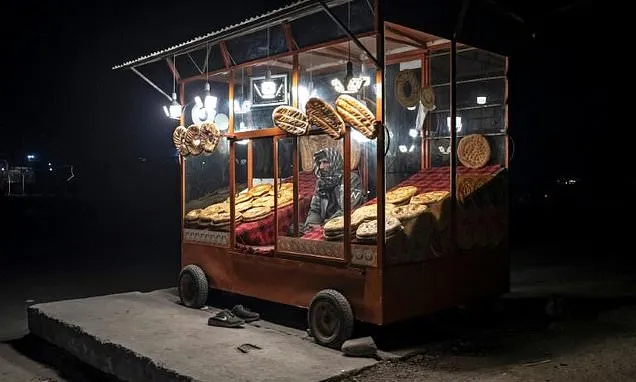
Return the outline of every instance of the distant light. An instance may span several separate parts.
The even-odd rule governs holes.
[[[5,168],[3,167],[2,166],[1,171],[5,171]]]
[[[48,166],[52,166],[51,161],[50,163],[49,161]]]
[[[413,139],[414,138],[418,137],[419,133],[418,133],[417,129],[413,129],[413,128],[409,130],[409,137],[410,135]]]
[[[482,105],[486,104],[487,100],[487,97],[485,96],[478,96],[477,99],[477,104]]]
[[[410,152],[414,152],[415,150],[415,145],[412,144],[409,149],[408,151]]]
[[[545,194],[544,197],[547,198],[550,196],[547,194]]]
[[[408,151],[407,146],[405,145],[399,145],[398,149],[399,149],[400,152],[405,153]]]
[[[49,171],[52,172],[54,170],[51,168],[49,168]]]
[[[33,160],[35,159],[35,155],[33,154],[28,154],[27,156],[27,160]]]
[[[202,165],[205,165],[207,163],[204,161],[203,160]]]

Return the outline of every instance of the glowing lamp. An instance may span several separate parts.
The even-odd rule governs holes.
[[[476,100],[477,104],[482,105],[486,104],[487,100],[487,97],[485,96],[478,96]]]
[[[261,84],[261,94],[263,99],[273,99],[276,95],[276,84],[272,79],[270,70],[266,71],[266,76],[264,80]]]
[[[353,65],[351,61],[348,61],[345,76],[342,83],[337,77],[331,81],[332,85],[337,92],[343,94],[353,94],[358,93],[363,86],[367,86],[370,82],[370,78],[366,76],[364,77],[355,77],[353,73]]]
[[[461,117],[457,116],[456,119],[456,131],[459,132],[461,131],[462,127],[462,122]],[[449,117],[447,117],[447,124],[450,131],[451,125],[451,118]]]
[[[176,93],[172,92],[172,101],[170,105],[168,106],[164,106],[163,109],[166,116],[172,119],[180,119],[182,113],[182,109],[181,105],[177,102],[177,97]]]

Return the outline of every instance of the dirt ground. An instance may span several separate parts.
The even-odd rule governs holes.
[[[590,301],[578,301],[577,304],[589,304],[588,306],[564,307],[560,318],[553,320],[542,320],[537,317],[495,325],[495,329],[483,326],[454,340],[434,343],[422,349],[416,354],[397,361],[384,361],[371,368],[354,375],[336,379],[340,382],[430,381],[636,381],[636,304],[619,307],[607,307],[608,302]]]

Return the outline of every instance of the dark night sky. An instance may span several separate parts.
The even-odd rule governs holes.
[[[216,1],[180,2],[159,4],[155,2],[105,2],[97,4],[65,2],[54,5],[47,2],[21,1],[9,10],[3,9],[2,33],[5,38],[5,87],[2,93],[3,117],[0,155],[18,160],[28,152],[36,152],[59,163],[73,163],[102,187],[114,176],[135,177],[127,169],[136,165],[138,157],[148,158],[148,163],[171,161],[172,149],[169,136],[174,124],[163,116],[160,108],[166,99],[129,71],[110,71],[113,65],[183,41],[288,3],[280,0],[263,2],[247,1],[224,2],[221,11]],[[590,25],[602,28],[610,11],[592,2],[582,2],[586,4],[537,25],[539,32],[536,43],[522,46],[511,57],[511,133],[516,143],[516,152],[512,165],[519,182],[527,183],[551,175],[574,173],[589,176],[605,176],[598,164],[599,145],[608,145],[594,136],[610,127],[607,75],[612,63],[593,46],[607,43],[604,33],[590,33]],[[171,80],[167,69],[164,78],[153,78],[165,89],[170,89]],[[7,20],[13,20],[18,27],[10,26]],[[601,153],[603,158],[616,154]]]

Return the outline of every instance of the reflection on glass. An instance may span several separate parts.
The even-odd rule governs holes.
[[[235,131],[245,131],[273,127],[272,115],[273,109],[279,105],[291,105],[291,65],[279,63],[281,65],[265,65],[239,69],[235,75],[234,109],[235,113]]]

